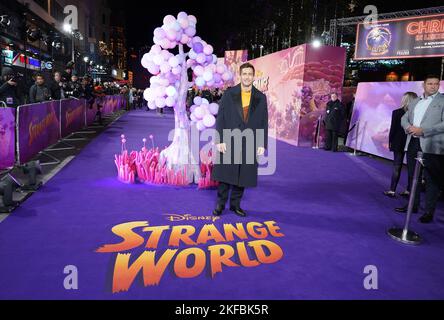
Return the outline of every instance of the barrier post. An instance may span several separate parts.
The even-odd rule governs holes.
[[[356,124],[355,135],[355,146],[354,150],[352,154],[353,156],[357,156],[358,155],[357,152],[358,145],[359,131],[360,122],[358,120]]]
[[[313,149],[319,149],[319,142],[320,134],[321,120],[322,116],[319,116],[317,120],[316,132],[315,139],[315,147],[314,145]]]
[[[421,242],[421,238],[418,234],[411,230],[409,230],[410,221],[413,208],[415,200],[415,196],[418,185],[418,181],[420,173],[421,166],[423,166],[423,154],[420,150],[417,155],[415,168],[412,186],[410,194],[408,208],[404,228],[397,228],[395,227],[388,230],[387,232],[390,237],[395,240],[401,242],[405,244],[416,245]]]

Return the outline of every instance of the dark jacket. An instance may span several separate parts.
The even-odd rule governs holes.
[[[62,99],[62,82],[57,82],[54,80],[50,82],[49,88],[52,101],[53,100],[58,100]]]
[[[0,101],[2,101],[9,107],[17,107],[20,103],[19,98],[18,87],[13,85],[11,85],[7,82],[0,81]]]
[[[80,98],[83,94],[83,88],[80,82],[78,81],[72,82],[74,81],[70,81],[65,88],[65,96],[68,97]]]
[[[29,95],[29,99],[30,103],[36,103],[45,101],[49,100],[50,96],[50,92],[48,88],[47,88],[45,84],[41,85],[39,85],[35,84],[31,86]]]
[[[342,123],[345,118],[345,109],[342,103],[338,100],[334,101],[330,101],[327,103],[326,114],[326,115],[324,120],[326,129],[338,132],[340,131]]]
[[[243,116],[241,96],[241,84],[229,89],[223,95],[219,105],[219,109],[216,121],[216,129],[218,132],[222,143],[227,143],[227,155],[231,158],[229,163],[223,162],[224,154],[217,152],[219,160],[219,164],[215,164],[212,173],[213,180],[244,187],[255,187],[257,184],[258,166],[257,159],[257,148],[262,147],[267,148],[268,136],[268,113],[266,96],[254,87],[252,88],[252,92],[247,122],[244,121]],[[253,129],[255,134],[257,129],[263,129],[263,140],[258,135],[254,134],[253,148],[247,148],[246,139],[242,138],[242,152],[237,154],[231,151],[234,149],[234,137],[231,137],[231,141],[224,141],[223,133],[223,129],[239,129],[242,133],[246,129]],[[249,149],[253,152],[249,159],[253,158],[253,164],[247,164],[247,152]],[[235,164],[240,162],[242,164]]]
[[[405,113],[404,108],[400,108],[393,111],[392,114],[391,124],[389,136],[389,147],[390,151],[397,152],[403,152],[406,144],[407,135],[401,125],[401,119]]]

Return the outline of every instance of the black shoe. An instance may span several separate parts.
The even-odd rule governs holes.
[[[246,216],[246,213],[239,207],[230,207],[230,210],[234,212],[235,214],[239,216],[244,217]]]
[[[409,198],[410,192],[406,190],[398,194],[400,195],[400,196],[405,198]]]
[[[419,221],[422,223],[429,223],[433,222],[433,213],[427,213],[423,215],[419,218]]]
[[[224,209],[223,207],[219,206],[218,206],[213,210],[212,214],[215,216],[220,216],[222,213]]]
[[[408,210],[408,206],[404,206],[404,207],[395,208],[395,211],[398,212],[403,213],[407,213]],[[412,213],[418,213],[418,208],[413,207],[415,208],[412,209]]]
[[[391,198],[395,198],[395,192],[393,191],[384,191],[383,194]]]

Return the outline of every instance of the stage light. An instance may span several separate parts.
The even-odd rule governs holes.
[[[89,57],[85,56],[83,59],[86,64],[89,60]]]
[[[7,175],[3,177],[0,181],[0,195],[2,195],[3,207],[0,207],[0,213],[9,213],[13,211],[20,204],[17,202],[13,201],[13,193],[17,188],[21,186],[21,184],[12,176],[8,173]]]
[[[42,174],[42,169],[40,163],[40,161],[36,160],[38,161],[32,161],[26,164],[22,167],[23,171],[23,173],[27,175],[28,179],[28,184],[22,187],[21,189],[24,190],[32,190],[34,191],[38,189],[42,184],[41,182],[37,182],[37,176],[41,174]]]
[[[0,18],[0,26],[4,28],[8,27],[9,26],[11,22],[9,16],[7,15],[1,15]]]
[[[315,48],[319,48],[322,44],[320,40],[319,39],[315,39],[314,41],[313,39],[312,46]]]

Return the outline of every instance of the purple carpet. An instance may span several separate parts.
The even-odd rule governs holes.
[[[414,215],[411,228],[422,236],[424,241],[420,246],[412,247],[395,242],[386,235],[388,227],[404,225],[404,217],[393,212],[393,208],[401,204],[401,200],[385,198],[381,193],[389,185],[390,163],[372,159],[291,146],[277,141],[277,170],[273,176],[260,176],[258,187],[246,190],[242,206],[249,213],[247,218],[237,217],[228,210],[213,224],[220,230],[224,224],[275,221],[284,237],[266,237],[282,249],[283,255],[278,262],[250,267],[222,267],[222,271],[211,277],[209,257],[203,271],[194,278],[179,278],[173,269],[174,259],[166,269],[158,285],[144,287],[141,271],[126,292],[112,293],[113,273],[117,253],[96,253],[100,246],[121,242],[121,238],[112,233],[111,228],[122,223],[134,221],[149,221],[150,226],[193,225],[199,230],[212,221],[196,220],[173,222],[167,220],[165,214],[189,214],[195,216],[210,216],[215,203],[216,190],[198,191],[196,187],[180,188],[139,184],[127,185],[117,181],[113,155],[120,151],[120,134],[125,133],[129,150],[141,149],[143,138],[153,134],[155,146],[167,146],[167,134],[174,124],[172,114],[161,118],[152,112],[134,111],[123,116],[92,142],[69,164],[0,225],[0,299],[444,299],[444,224],[439,221],[442,211],[438,210],[435,224],[423,225],[417,222],[418,215]],[[64,286],[64,268],[68,265],[76,266],[78,271],[78,290],[66,290]],[[378,290],[367,290],[364,286],[364,267],[374,264],[378,271]],[[167,248],[167,236],[161,236],[158,250],[159,257]],[[211,239],[206,245],[196,245],[208,254],[207,247],[217,244]],[[131,262],[144,251],[140,247],[133,251]],[[192,247],[181,244],[180,250]],[[136,233],[144,235],[140,228]]]

